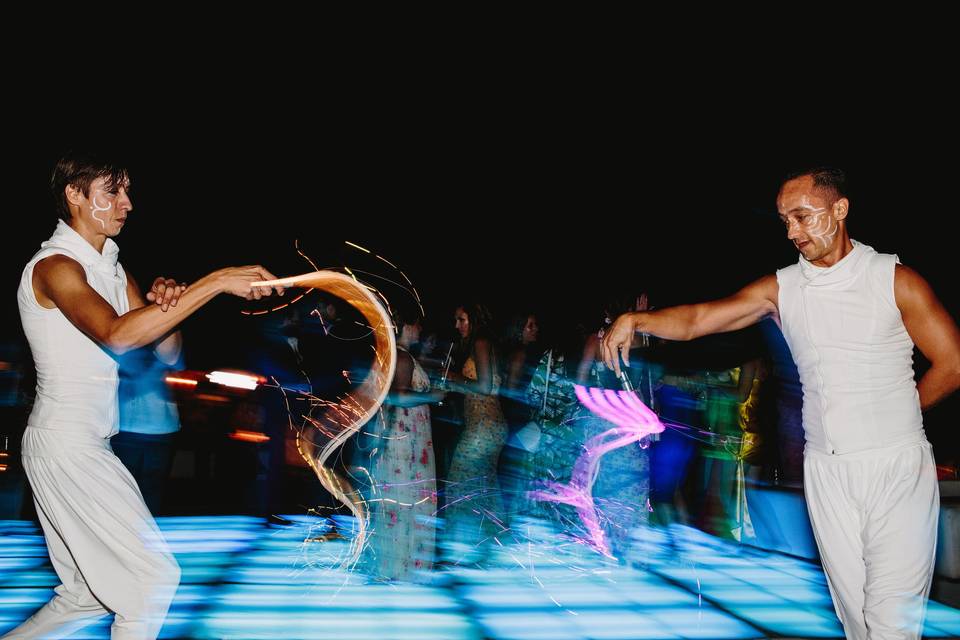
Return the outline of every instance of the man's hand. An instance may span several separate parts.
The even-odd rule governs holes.
[[[620,366],[621,358],[625,366],[629,366],[629,352],[634,336],[638,314],[634,313],[625,313],[618,317],[610,327],[601,330],[601,353],[605,365],[614,371],[619,378],[620,375]]]
[[[159,277],[154,280],[150,290],[146,295],[146,300],[160,306],[162,311],[166,312],[170,306],[176,306],[179,299],[189,286],[185,283],[177,283],[175,280]]]
[[[256,282],[278,279],[274,275],[260,265],[251,265],[239,267],[228,267],[215,272],[215,276],[220,283],[222,291],[250,300],[254,299],[258,300],[265,296],[271,295],[273,291],[282,296],[285,288],[281,286],[252,286]]]

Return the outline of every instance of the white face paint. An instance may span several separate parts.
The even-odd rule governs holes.
[[[804,257],[815,264],[825,261],[827,256],[836,250],[837,238],[841,237],[841,220],[845,211],[845,205],[836,201],[829,203],[828,195],[817,189],[811,176],[803,176],[784,183],[777,199],[777,208],[787,230],[787,238],[794,243]]]
[[[830,211],[823,209],[813,210],[808,219],[804,221],[806,224],[806,232],[811,238],[813,242],[819,244],[822,248],[826,248],[832,241],[839,228],[839,224]]]
[[[815,208],[807,203],[802,206],[794,208],[787,214],[781,214],[781,219],[787,227],[789,237],[804,251],[803,245],[809,242],[820,250],[824,250],[831,244],[839,229],[839,224],[829,208]],[[802,235],[794,235],[793,229],[795,225]]]
[[[92,207],[92,215],[101,225],[106,230],[106,224],[104,220],[97,215],[97,213],[103,211],[105,212],[113,210],[113,203],[109,201],[105,207],[99,205],[96,194],[94,194],[91,199]]]

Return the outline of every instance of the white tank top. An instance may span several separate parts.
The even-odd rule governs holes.
[[[903,324],[894,296],[894,272],[898,256],[878,253],[869,246],[853,241],[854,249],[836,264],[827,268],[818,267],[800,257],[799,263],[778,271],[779,312],[784,334],[798,368],[803,389],[803,422],[807,447],[829,454],[843,454],[925,440],[919,400],[912,363],[913,343]]]
[[[59,309],[46,309],[37,302],[33,287],[33,268],[38,261],[55,254],[62,254],[75,260],[83,266],[87,281],[120,315],[129,311],[126,274],[118,260],[118,247],[111,239],[107,239],[101,254],[61,219],[52,236],[30,260],[23,271],[17,297],[22,324],[34,358],[37,376],[36,399],[26,426],[36,428],[68,432],[73,435],[87,435],[107,439],[118,430],[118,402],[117,398],[118,368],[115,357],[72,324]]]

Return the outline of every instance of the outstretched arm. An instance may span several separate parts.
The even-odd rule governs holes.
[[[671,307],[653,311],[632,312],[621,315],[605,333],[601,351],[605,364],[619,375],[621,355],[626,356],[636,331],[667,339],[685,341],[711,334],[732,331],[743,328],[777,314],[778,284],[775,275],[769,275],[758,280],[729,297],[709,302]]]
[[[902,265],[896,265],[894,283],[895,299],[905,327],[914,343],[931,363],[931,367],[922,377],[917,386],[922,410],[928,409],[960,387],[960,329],[934,293],[929,284],[915,271]]]
[[[207,275],[192,284],[180,298],[177,305],[164,311],[157,305],[146,305],[119,316],[111,305],[87,283],[83,267],[73,259],[63,255],[55,255],[38,262],[34,269],[33,282],[34,292],[39,303],[46,308],[57,308],[80,330],[110,351],[119,354],[151,344],[171,332],[179,323],[220,293],[228,293],[250,299],[270,295],[271,288],[252,287],[251,283],[275,277],[259,265],[225,268]],[[277,288],[277,293],[282,293],[282,288]]]

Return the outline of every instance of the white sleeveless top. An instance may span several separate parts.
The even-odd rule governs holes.
[[[107,439],[118,431],[118,366],[115,357],[72,324],[59,309],[46,309],[37,302],[33,287],[33,268],[38,261],[55,254],[62,254],[75,260],[83,266],[88,283],[121,315],[129,310],[126,273],[118,261],[118,247],[111,239],[107,239],[101,254],[61,219],[52,236],[30,260],[23,271],[17,297],[22,324],[34,358],[37,376],[36,399],[26,426],[34,428],[67,432],[71,435],[84,435]]]
[[[836,264],[826,268],[818,267],[800,257],[799,263],[778,271],[779,311],[784,334],[798,368],[803,389],[803,422],[807,447],[820,452],[837,455],[893,446],[925,440],[922,418],[912,363],[913,343],[903,324],[894,296],[894,271],[899,259],[894,255],[878,253],[869,246],[853,241],[854,249]]]

